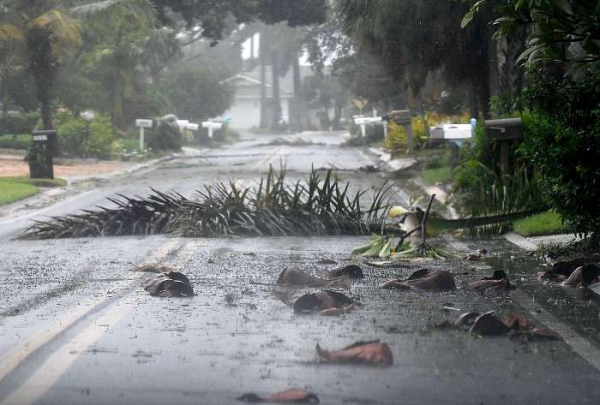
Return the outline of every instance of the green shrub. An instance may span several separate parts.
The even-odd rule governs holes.
[[[22,134],[18,135],[10,135],[0,136],[0,148],[27,150],[32,142],[32,136],[29,134]]]
[[[74,157],[109,159],[111,155],[113,142],[115,141],[115,131],[111,123],[108,115],[101,114],[97,114],[93,121],[89,124],[81,118],[73,116],[69,111],[59,115],[56,127],[59,135],[60,143],[60,149],[63,155]]]
[[[39,113],[35,112],[28,113],[8,114],[5,116],[0,113],[0,135],[7,134],[30,134],[40,119]]]
[[[581,81],[575,82],[561,76],[553,77],[538,71],[529,72],[530,84],[524,92],[520,100],[520,107],[533,113],[530,138],[525,151],[527,157],[534,163],[539,174],[541,188],[550,204],[577,232],[585,234],[600,231],[600,77],[592,75],[585,76]]]

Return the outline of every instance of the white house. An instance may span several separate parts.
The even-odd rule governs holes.
[[[230,109],[224,115],[232,119],[231,124],[232,128],[247,129],[254,127],[259,127],[260,123],[261,105],[260,106],[261,99],[260,95],[261,89],[260,72],[255,70],[238,74],[224,81],[233,84],[236,92],[234,102]],[[290,111],[290,105],[294,97],[293,90],[288,88],[285,82],[285,78],[281,78],[280,83],[280,96],[282,112],[282,117],[285,121],[289,121]],[[267,98],[271,98],[273,94],[273,87],[270,80],[267,79],[265,85]],[[267,72],[267,76],[270,76],[270,66]]]

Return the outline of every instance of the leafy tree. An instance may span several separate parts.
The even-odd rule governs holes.
[[[178,117],[201,120],[218,116],[227,110],[233,101],[233,89],[228,85],[221,82],[229,75],[221,69],[207,65],[201,67],[186,66],[172,72],[166,83],[166,91],[170,99]]]
[[[521,56],[521,61],[543,66],[549,63],[566,63],[569,68],[568,74],[578,79],[586,78],[586,73],[598,74],[600,70],[600,3],[596,1],[584,0],[510,0],[506,1],[488,0],[477,1],[464,17],[462,25],[466,26],[470,24],[472,20],[484,8],[495,4],[497,17],[493,23],[497,28],[495,37],[512,36],[520,29],[526,27],[529,33],[529,39],[526,49]]]
[[[517,108],[532,113],[533,120],[527,154],[539,172],[539,180],[546,197],[553,207],[581,233],[600,232],[600,213],[598,206],[600,175],[600,119],[600,3],[586,0],[518,0],[498,1],[484,0],[476,3],[464,17],[463,26],[468,24],[483,6],[495,5],[497,18],[494,23],[497,28],[495,36],[512,38],[524,30],[529,34],[526,48],[520,58],[529,71],[526,88],[518,99]]]
[[[440,71],[445,81],[454,86],[461,84],[471,86],[471,109],[474,116],[481,110],[485,116],[489,111],[488,103],[490,95],[490,53],[489,40],[491,36],[487,24],[491,17],[491,6],[485,6],[466,30],[461,29],[460,23],[464,15],[468,10],[468,5],[463,2],[448,0],[375,0],[366,2],[362,0],[339,0],[335,2],[344,32],[356,40],[358,48],[377,56],[395,79],[403,82],[417,101],[430,73]]]

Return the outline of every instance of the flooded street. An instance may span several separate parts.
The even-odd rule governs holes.
[[[304,178],[312,168],[335,168],[341,180],[364,190],[377,190],[386,180],[385,173],[359,173],[358,168],[378,163],[365,149],[341,147],[341,136],[315,133],[302,136],[303,145],[282,144],[277,136],[247,135],[243,141],[225,149],[187,151],[186,156],[106,182],[99,178],[90,187],[83,183],[62,202],[47,208],[31,207],[10,218],[0,218],[0,283],[5,294],[0,306],[0,404],[234,404],[243,393],[269,394],[297,386],[316,394],[322,404],[595,404],[600,396],[599,301],[576,290],[544,285],[533,277],[544,265],[503,239],[476,239],[446,235],[430,241],[461,256],[485,247],[490,253],[485,262],[413,260],[397,268],[377,268],[361,260],[352,262],[351,249],[368,242],[368,237],[225,238],[189,239],[164,236],[22,241],[13,239],[33,220],[107,204],[105,197],[149,193],[149,187],[191,196],[195,190],[218,179],[242,185],[254,185],[270,166],[286,166],[290,180]],[[354,311],[337,317],[297,314],[280,297],[296,298],[315,289],[285,290],[275,284],[280,272],[294,265],[311,274],[351,263],[359,264],[366,276],[345,288],[332,288],[359,303]],[[538,327],[547,327],[560,334],[564,341],[530,342],[499,337],[479,337],[464,330],[437,328],[446,320],[453,322],[462,312],[495,312],[500,318],[511,313],[522,313]],[[317,363],[316,344],[333,351],[359,341],[378,340],[389,343],[395,361],[391,367]],[[170,265],[188,276],[197,296],[186,298],[151,297],[142,287],[154,275],[129,271],[148,262]],[[391,279],[405,277],[420,269],[451,271],[458,290],[441,293],[381,289],[379,285]],[[494,270],[505,270],[515,290],[467,291],[466,284],[492,274]],[[391,196],[402,203],[415,190],[399,180]]]

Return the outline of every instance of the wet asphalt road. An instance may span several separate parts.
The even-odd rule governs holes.
[[[359,174],[353,170],[370,162],[370,157],[360,150],[329,145],[289,146],[268,144],[272,138],[261,137],[226,149],[204,151],[163,165],[157,169],[94,184],[87,190],[38,214],[34,210],[20,212],[21,218],[0,218],[0,284],[4,293],[0,306],[0,404],[235,404],[235,398],[246,392],[269,393],[297,386],[318,394],[323,404],[597,404],[600,392],[597,350],[594,345],[547,312],[547,305],[530,292],[532,266],[524,261],[506,259],[519,254],[513,247],[494,241],[457,241],[451,237],[437,242],[465,252],[485,244],[497,259],[487,264],[463,262],[416,262],[399,269],[379,269],[362,264],[367,277],[342,291],[365,304],[356,311],[339,317],[298,316],[276,296],[274,282],[282,268],[295,265],[312,272],[336,266],[319,264],[319,259],[331,259],[342,265],[349,262],[351,249],[369,238],[180,239],[162,236],[34,241],[11,240],[31,219],[43,215],[57,215],[100,204],[107,195],[145,193],[149,186],[190,195],[203,183],[224,179],[250,185],[272,164],[286,163],[291,176],[303,177],[312,162],[315,168],[336,166],[341,177],[365,188],[380,186],[383,176]],[[460,331],[439,330],[431,326],[457,315],[440,309],[446,302],[468,311],[526,312],[540,326],[549,326],[565,335],[567,342],[521,343],[502,338],[476,338]],[[315,344],[334,350],[359,340],[381,339],[391,345],[395,362],[391,368],[315,364]],[[152,275],[130,272],[131,268],[147,262],[169,263],[189,276],[198,296],[186,299],[150,297],[140,286]],[[455,292],[439,294],[381,290],[379,283],[424,267],[454,271],[459,289]],[[466,292],[463,285],[496,268],[508,269],[518,289],[509,293],[487,292],[483,295]],[[314,134],[312,141],[335,144],[338,138]],[[598,318],[597,302],[579,300],[594,316]],[[405,198],[399,185],[397,199]]]

